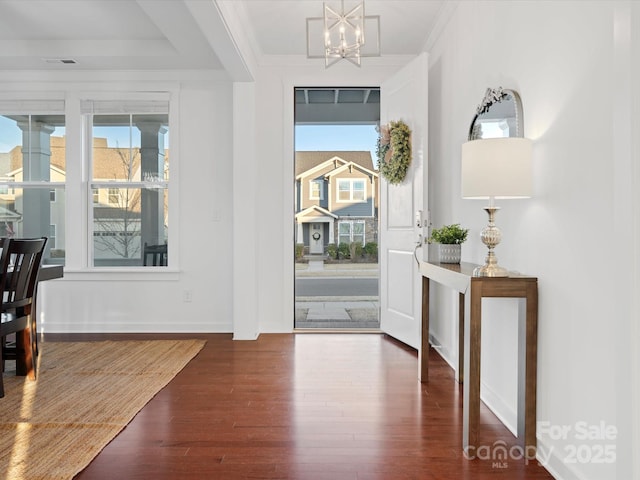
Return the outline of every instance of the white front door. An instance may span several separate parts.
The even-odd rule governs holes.
[[[323,254],[324,252],[323,246],[324,242],[323,237],[323,223],[311,223],[310,226],[309,246],[310,246],[309,250],[310,254]]]
[[[421,277],[414,253],[421,259],[427,259],[426,246],[422,239],[427,230],[417,226],[416,212],[427,212],[427,183],[428,69],[428,58],[425,52],[381,85],[381,126],[401,119],[411,128],[412,161],[404,181],[397,185],[389,184],[381,174],[380,231],[380,292],[381,328],[384,332],[416,349],[420,348],[421,306]],[[421,219],[426,218],[426,214],[421,214]],[[419,242],[422,247],[415,250]]]

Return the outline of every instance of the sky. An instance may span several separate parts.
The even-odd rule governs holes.
[[[374,125],[297,125],[295,129],[295,149],[303,151],[343,150],[367,150],[371,152],[373,163],[377,165],[376,152],[376,147],[378,135]],[[22,144],[22,137],[21,132],[17,127],[14,122],[0,115],[0,152],[7,152],[17,145]],[[110,138],[110,147],[115,147],[117,142],[120,146],[129,145],[128,128],[119,129],[111,127],[107,129],[94,127],[94,136],[98,137],[102,136]],[[64,135],[64,128],[57,128],[53,135],[58,136]],[[168,134],[164,138],[168,144]]]
[[[297,125],[295,128],[295,150],[300,151],[347,150],[370,150],[374,164],[377,165],[376,152],[376,147],[378,135],[374,125]]]

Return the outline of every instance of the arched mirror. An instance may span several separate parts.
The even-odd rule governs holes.
[[[488,88],[480,105],[478,105],[477,112],[470,126],[468,139],[472,140],[492,138],[517,137],[524,137],[522,106],[520,98],[517,92],[500,87],[496,89]]]

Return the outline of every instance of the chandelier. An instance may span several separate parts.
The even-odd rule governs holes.
[[[365,16],[364,0],[345,12],[345,1],[341,0],[341,7],[340,11],[324,3],[324,16],[307,18],[307,58],[325,58],[325,68],[331,66],[343,58],[358,66],[361,66],[361,58],[368,57],[380,56],[380,46],[379,42],[380,34],[379,16]],[[365,45],[365,27],[374,39]]]

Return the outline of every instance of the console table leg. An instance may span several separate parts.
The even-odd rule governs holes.
[[[465,342],[464,357],[465,361],[463,391],[463,449],[468,456],[473,458],[476,454],[479,443],[480,397],[480,370],[481,348],[481,313],[482,285],[481,280],[472,279],[471,284],[469,316],[465,331]]]
[[[421,347],[419,353],[419,378],[421,382],[428,382],[428,374],[429,352],[430,345],[429,340],[429,284],[430,280],[426,277],[422,276],[422,307],[421,340]]]
[[[459,292],[458,313],[458,369],[454,376],[459,383],[463,383],[464,373],[464,325],[466,305],[465,294]]]
[[[536,420],[537,374],[537,312],[538,298],[537,283],[532,283],[527,287],[526,314],[526,370],[525,374],[526,378],[525,413],[525,428],[524,432],[525,450],[525,455],[529,458],[535,458],[537,446],[536,431]]]

